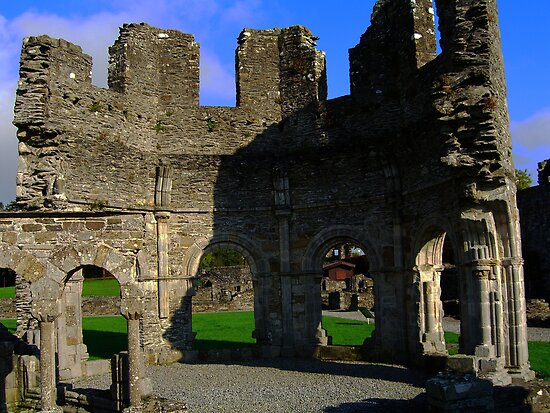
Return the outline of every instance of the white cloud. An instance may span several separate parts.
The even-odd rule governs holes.
[[[550,108],[545,108],[545,109],[536,113],[536,114],[524,121],[518,122],[512,122],[511,126],[512,134],[514,141],[518,144],[531,149],[541,146],[550,146]]]
[[[535,183],[537,178],[537,167],[539,162],[550,158],[550,108],[545,108],[524,121],[511,122],[511,130],[513,139],[514,163],[517,169],[527,169],[533,178]]]

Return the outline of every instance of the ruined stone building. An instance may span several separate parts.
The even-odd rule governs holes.
[[[461,353],[471,356],[477,373],[498,383],[533,376],[528,363],[521,245],[496,0],[436,0],[442,51],[437,54],[432,0],[378,0],[368,28],[350,54],[350,95],[328,100],[324,54],[315,48],[315,36],[303,26],[266,30],[243,29],[236,53],[237,107],[199,106],[199,46],[191,35],[141,24],[124,25],[110,53],[108,90],[91,85],[91,58],[69,42],[44,36],[27,38],[23,45],[14,121],[19,141],[17,203],[25,212],[1,214],[0,266],[18,273],[18,335],[41,345],[42,409],[53,410],[55,377],[66,378],[87,374],[87,353],[82,341],[80,314],[81,269],[88,264],[103,268],[116,277],[121,287],[121,313],[128,319],[129,365],[136,372],[142,354],[148,364],[192,357],[194,336],[191,321],[192,299],[201,256],[217,248],[231,248],[241,253],[250,265],[254,284],[255,338],[264,355],[307,356],[328,341],[321,325],[322,258],[333,245],[351,241],[367,254],[374,283],[376,330],[368,344],[371,352],[395,361],[421,363],[426,354],[445,354],[440,294],[443,242],[451,242],[460,276]],[[130,374],[130,406],[139,405],[137,374]]]
[[[198,312],[241,311],[245,310],[250,311],[254,310],[254,293],[252,275],[248,266],[221,266],[199,274],[199,279],[195,286],[192,312]]]
[[[526,274],[526,293],[529,298],[543,299],[550,303],[550,257],[548,253],[550,249],[550,206],[548,202],[550,191],[550,159],[539,163],[538,174],[538,185],[523,190],[518,193],[518,205],[520,213],[521,221],[523,255],[526,260],[525,270]]]

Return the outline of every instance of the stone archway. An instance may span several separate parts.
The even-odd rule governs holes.
[[[121,286],[132,284],[137,282],[136,275],[136,255],[126,255],[103,243],[97,244],[83,243],[69,246],[65,246],[55,250],[48,259],[50,263],[60,270],[52,278],[60,284],[64,283],[70,274],[79,268],[87,265],[91,265],[106,269],[109,272],[115,277]]]
[[[27,336],[26,339],[30,344],[37,344],[35,336],[32,332],[38,328],[36,320],[32,317],[31,308],[32,299],[30,285],[34,282],[44,277],[47,272],[47,265],[32,254],[14,246],[2,244],[0,247],[0,268],[6,268],[15,271],[17,288],[16,289],[15,304],[19,311],[17,311],[17,330],[16,335],[20,337]]]
[[[339,225],[326,228],[314,236],[310,241],[302,259],[302,271],[305,273],[312,273],[319,272],[322,265],[322,256],[323,250],[329,247],[329,244],[335,243],[341,240],[352,240],[363,247],[367,256],[372,269],[376,270],[381,267],[381,262],[380,255],[378,251],[371,242],[368,231],[364,229],[360,229],[356,227],[343,225]]]
[[[420,342],[422,354],[431,353],[447,354],[443,326],[443,305],[441,299],[441,274],[444,269],[443,262],[444,243],[446,239],[451,239],[451,244],[455,249],[457,244],[451,231],[448,223],[440,219],[426,220],[424,224],[420,226],[419,235],[416,239],[413,247],[415,263],[414,268],[415,275],[414,280],[413,293],[418,304],[416,308],[419,328],[418,335],[413,331],[416,340]],[[465,302],[465,298],[461,292],[458,299],[461,304]],[[453,256],[460,257],[456,250]]]
[[[196,277],[201,259],[207,249],[229,247],[234,249],[244,256],[250,265],[251,271],[254,278],[262,275],[268,273],[269,269],[268,263],[265,259],[261,250],[253,240],[241,234],[234,233],[220,234],[210,238],[203,238],[193,243],[186,252],[184,259],[184,277]]]
[[[255,326],[254,335],[257,343],[265,343],[270,341],[271,337],[268,324],[270,295],[273,291],[270,287],[269,266],[260,247],[250,238],[240,233],[226,233],[198,240],[191,245],[184,256],[183,268],[184,270],[183,277],[187,279],[187,293],[183,298],[183,302],[180,311],[187,313],[177,318],[185,322],[178,327],[183,330],[183,337],[193,337],[191,316],[192,310],[191,302],[194,291],[192,284],[196,281],[199,271],[199,267],[202,257],[209,252],[218,249],[226,248],[234,250],[241,254],[248,263],[252,275],[254,294],[254,312]]]
[[[321,345],[326,344],[330,341],[326,336],[326,331],[322,328],[321,317],[322,304],[321,299],[321,285],[323,277],[323,260],[328,250],[335,245],[350,242],[363,250],[370,266],[370,273],[377,272],[381,265],[380,255],[370,240],[369,233],[363,228],[345,225],[335,225],[324,229],[311,238],[306,248],[301,262],[302,272],[302,282],[305,286],[305,300],[307,309],[302,325],[298,328],[294,327],[295,336],[302,335],[304,331],[315,336],[314,342]],[[375,302],[377,301],[375,287]]]
[[[87,374],[88,364],[88,349],[84,342],[82,304],[83,277],[82,268],[89,266],[94,266],[108,271],[118,282],[122,290],[130,288],[137,283],[136,274],[136,257],[124,254],[105,244],[97,244],[82,243],[74,245],[60,247],[53,251],[48,260],[52,267],[59,270],[48,274],[49,278],[60,286],[59,300],[60,314],[56,319],[58,364],[58,375],[61,380],[76,378]]]

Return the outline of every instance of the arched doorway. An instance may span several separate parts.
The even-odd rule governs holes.
[[[57,329],[57,344],[59,379],[64,380],[87,375],[87,362],[102,359],[109,359],[114,354],[127,348],[126,321],[119,313],[120,301],[120,286],[116,278],[105,269],[91,265],[83,265],[69,272],[64,284],[60,302],[61,312],[56,321]]]
[[[443,312],[443,325],[445,342],[447,350],[450,355],[456,354],[461,351],[460,339],[461,317],[461,288],[463,288],[460,283],[461,279],[455,257],[455,250],[450,237],[445,237],[443,246],[442,259],[442,264],[443,268],[440,277],[440,286],[441,294],[440,298]]]
[[[416,259],[416,265],[419,299],[420,341],[424,353],[455,354],[461,351],[459,336],[461,329],[460,320],[462,312],[463,294],[464,289],[460,281],[458,256],[456,246],[452,236],[441,227],[437,226],[431,226],[424,233]],[[444,316],[447,312],[448,318],[444,320]]]
[[[321,299],[323,312],[322,326],[329,338],[329,343],[336,345],[362,345],[365,339],[369,338],[374,328],[374,283],[370,273],[370,264],[366,252],[366,248],[351,238],[337,238],[325,242],[322,264]]]
[[[247,259],[241,252],[231,245],[224,244],[208,247],[202,255],[195,284],[195,294],[192,305],[193,319],[193,330],[196,334],[194,345],[195,349],[221,349],[236,348],[250,345],[255,343],[253,335],[255,329],[254,312],[254,289],[252,271]]]
[[[342,256],[340,250],[348,250],[350,256],[355,255],[359,256],[361,260],[366,260],[366,265],[362,266],[367,274],[361,275],[369,277],[380,268],[380,256],[378,252],[369,241],[368,231],[363,227],[359,228],[346,225],[336,225],[324,229],[312,238],[303,254],[302,265],[303,272],[316,279],[315,284],[319,291],[311,296],[312,302],[305,318],[307,322],[306,331],[314,336],[317,345],[325,344],[329,341],[326,336],[326,332],[322,327],[322,289],[324,285],[328,286],[328,278],[324,276],[323,265],[328,256],[336,256],[335,250],[339,248],[338,257]],[[373,281],[368,281],[373,283],[371,288],[364,288],[364,292],[370,289],[369,293],[372,298],[370,303],[365,305],[365,309],[374,307],[376,302],[376,289]],[[356,344],[360,344],[372,334],[374,329],[372,323],[368,331]],[[354,288],[353,283],[348,282],[349,287]],[[349,292],[350,298],[355,293]],[[374,311],[370,315],[374,316]]]

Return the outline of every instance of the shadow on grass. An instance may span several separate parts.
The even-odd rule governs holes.
[[[127,350],[127,334],[123,333],[99,331],[95,330],[83,330],[83,340],[87,347],[90,360],[105,359],[110,359],[112,355],[121,351]]]

